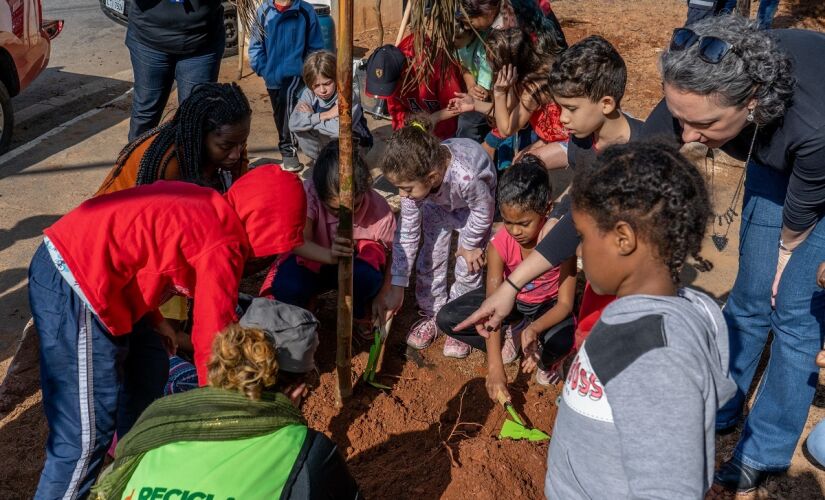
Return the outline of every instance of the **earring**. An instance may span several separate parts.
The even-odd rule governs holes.
[[[754,110],[752,109],[750,109],[748,115],[746,116],[746,120],[749,122],[753,122],[754,120]]]

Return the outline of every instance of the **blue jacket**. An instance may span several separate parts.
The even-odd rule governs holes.
[[[307,54],[324,48],[320,23],[312,5],[302,0],[295,0],[287,10],[280,14],[273,4],[273,0],[266,0],[257,11],[258,20],[264,29],[263,41],[258,33],[250,37],[249,54],[250,65],[254,72],[265,79],[267,89],[279,89],[285,79],[301,75],[304,61]]]

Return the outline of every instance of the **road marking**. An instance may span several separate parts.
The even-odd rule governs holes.
[[[127,83],[131,84],[133,80],[133,73],[131,69],[127,69],[106,77],[99,77],[99,79],[81,86],[69,92],[32,105],[14,113],[14,117],[15,125],[19,125],[31,119],[76,101],[93,94],[104,91],[108,88],[120,83]]]
[[[124,100],[134,89],[130,89],[119,96],[105,103],[98,107],[88,111],[69,120],[50,130],[30,141],[8,152],[0,157],[0,168],[22,154],[29,151],[44,141],[64,131],[75,124],[86,119],[96,115],[111,105]]]

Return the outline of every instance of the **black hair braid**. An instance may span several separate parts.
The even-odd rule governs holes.
[[[173,154],[178,158],[181,180],[198,183],[201,179],[201,169],[205,166],[204,145],[206,134],[223,126],[242,122],[251,116],[251,108],[241,88],[235,83],[221,84],[209,83],[196,86],[192,93],[180,106],[171,120],[160,126],[157,130],[157,136],[148,148],[141,161],[136,184],[148,184],[158,180],[158,174],[165,169],[172,156],[166,156],[167,151],[174,146]]]
[[[657,142],[639,142],[609,147],[590,168],[580,169],[575,174],[571,194],[575,208],[591,215],[602,230],[610,230],[618,221],[625,221],[646,241],[656,249],[659,258],[668,266],[672,281],[678,284],[680,271],[690,256],[699,263],[698,269],[704,271],[713,266],[700,256],[700,252],[707,224],[711,215],[711,208],[704,180],[695,167],[670,145]]]

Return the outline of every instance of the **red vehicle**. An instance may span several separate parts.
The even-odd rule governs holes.
[[[62,31],[63,21],[43,20],[41,0],[0,0],[0,128],[0,153],[5,152],[10,143],[13,126],[13,114],[11,98],[26,88],[48,65],[50,53],[50,42]]]

